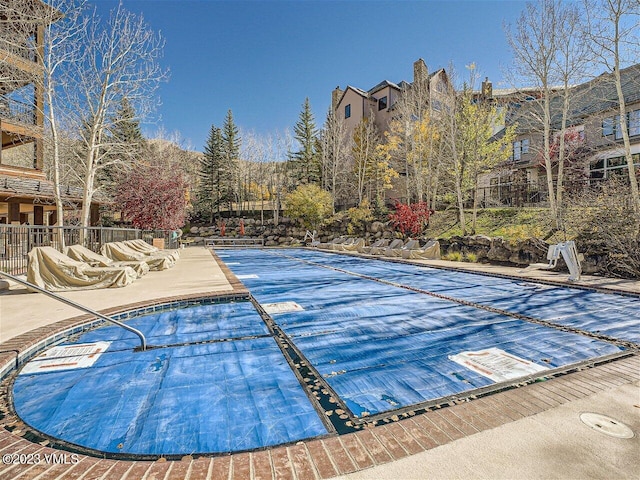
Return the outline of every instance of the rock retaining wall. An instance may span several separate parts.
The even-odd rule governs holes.
[[[520,266],[526,266],[532,263],[545,262],[549,244],[537,238],[515,241],[508,241],[501,238],[492,238],[482,235],[460,237],[456,236],[439,240],[443,257],[450,253],[475,254],[478,262]],[[289,246],[302,244],[307,230],[288,218],[282,218],[277,226],[270,219],[263,224],[258,220],[244,219],[245,237],[263,237],[265,246]],[[401,234],[392,230],[389,225],[376,221],[367,224],[362,230],[353,233],[354,236],[364,237],[369,244],[380,238],[402,238]],[[318,229],[315,239],[325,242],[330,241],[337,237],[348,234],[348,219],[336,221],[331,225]],[[216,226],[192,226],[184,236],[191,238],[196,242],[202,242],[207,238],[221,235],[220,228]],[[225,237],[240,237],[240,219],[227,219],[225,223]],[[598,273],[598,256],[586,256],[583,265],[583,272],[587,274]],[[426,243],[427,238],[423,238],[421,243]],[[561,259],[558,266],[564,267]]]

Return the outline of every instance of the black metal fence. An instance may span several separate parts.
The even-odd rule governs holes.
[[[533,181],[515,181],[513,182],[506,182],[479,188],[479,202],[481,207],[489,207],[510,206],[515,207],[538,206],[546,206],[548,201],[548,184],[544,181],[537,182]],[[569,198],[600,190],[606,181],[602,179],[581,179],[579,180],[571,180],[563,182],[563,189],[565,196]],[[554,190],[558,187],[554,179],[553,186]]]
[[[98,253],[104,244],[111,242],[142,239],[151,245],[155,243],[165,248],[174,249],[179,247],[177,231],[159,230],[150,231],[134,229],[95,227],[84,228],[80,227],[35,226],[23,225],[0,225],[0,270],[16,275],[26,273],[28,262],[28,253],[33,247],[50,246],[62,252],[62,236],[65,246],[80,244]]]

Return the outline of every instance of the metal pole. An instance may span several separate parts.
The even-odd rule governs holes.
[[[140,338],[141,344],[141,350],[144,351],[147,349],[147,345],[146,340],[142,332],[132,327],[104,315],[89,308],[74,302],[66,298],[48,291],[0,270],[0,277],[4,277],[9,279],[29,288],[37,291],[68,305],[97,317],[101,319],[121,327],[135,334]]]

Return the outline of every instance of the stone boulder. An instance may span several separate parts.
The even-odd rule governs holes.
[[[381,222],[377,221],[373,221],[369,227],[369,231],[372,233],[376,234],[381,233],[385,230],[385,225]]]
[[[510,247],[509,242],[504,240],[505,239],[499,237],[493,239],[491,243],[491,247],[487,253],[487,258],[489,261],[501,263],[509,263],[512,255],[512,251]]]

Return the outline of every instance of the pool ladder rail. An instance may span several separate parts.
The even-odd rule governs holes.
[[[140,346],[135,348],[135,351],[144,351],[148,349],[146,338],[142,332],[130,326],[77,303],[59,295],[48,291],[40,287],[0,270],[0,277],[4,277],[28,288],[44,294],[60,302],[68,305],[84,312],[95,316],[107,322],[112,323],[129,331],[138,336],[141,342]]]

